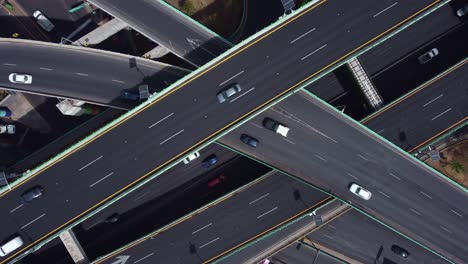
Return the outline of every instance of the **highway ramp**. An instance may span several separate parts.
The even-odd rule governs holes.
[[[102,9],[113,16],[125,22],[131,27],[190,63],[197,67],[201,66],[230,48],[232,44],[228,42],[196,21],[176,10],[168,4],[161,0],[90,0],[90,2]]]
[[[252,119],[218,141],[222,143],[254,157],[270,165],[322,188],[360,208],[379,220],[441,254],[458,263],[463,263],[468,257],[468,253],[464,245],[468,243],[468,227],[465,220],[468,215],[468,197],[466,193],[453,185],[423,164],[385,141],[350,119],[344,119],[340,113],[319,101],[305,91],[300,91]],[[267,116],[291,127],[287,138],[262,127],[262,120]],[[372,198],[367,202],[348,191],[348,187],[353,181],[372,192]],[[258,139],[260,143],[256,149],[241,142],[239,138],[242,133],[248,134]]]
[[[68,99],[76,99],[95,104],[124,109],[130,109],[135,106],[135,102],[121,98],[120,93],[123,89],[133,89],[138,90],[139,85],[147,84],[153,92],[160,91],[189,73],[188,70],[163,63],[117,53],[88,48],[61,45],[27,40],[0,39],[0,55],[2,62],[0,66],[0,87],[4,89]],[[32,84],[19,84],[11,83],[8,79],[9,73],[25,73],[32,76]]]

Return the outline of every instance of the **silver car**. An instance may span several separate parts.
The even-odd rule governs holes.
[[[436,48],[434,48],[430,50],[422,55],[418,57],[418,60],[420,64],[424,64],[428,62],[438,55],[439,53],[438,49]]]
[[[458,9],[456,13],[458,17],[462,17],[466,15],[468,12],[468,4],[465,4],[462,8]]]
[[[240,85],[236,83],[225,89],[221,91],[217,94],[217,98],[219,103],[223,103],[224,102],[228,99],[233,96],[237,93],[241,91],[241,89]]]
[[[46,31],[49,32],[53,30],[55,26],[52,23],[46,16],[39,11],[35,11],[33,14],[33,16],[41,27]]]

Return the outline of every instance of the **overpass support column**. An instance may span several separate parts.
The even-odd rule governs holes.
[[[355,57],[348,62],[347,65],[351,71],[354,77],[358,83],[370,105],[376,110],[381,108],[383,105],[383,100],[367,74],[359,61],[357,57]]]
[[[75,263],[82,264],[86,264],[90,263],[90,262],[79,242],[76,237],[73,231],[71,229],[69,230],[61,233],[59,236],[64,245]]]

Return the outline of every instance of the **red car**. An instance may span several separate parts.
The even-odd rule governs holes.
[[[214,187],[219,184],[225,180],[225,176],[222,174],[213,179],[208,182],[208,185],[210,188]]]

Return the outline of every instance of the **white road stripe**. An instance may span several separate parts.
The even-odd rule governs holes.
[[[353,175],[352,174],[347,172],[348,175],[356,179],[359,179]]]
[[[175,137],[185,131],[184,130],[183,128],[182,130],[181,130],[168,138],[161,142],[160,145],[162,145],[166,142]]]
[[[252,125],[258,128],[263,129],[263,127],[259,125],[254,123],[249,123]]]
[[[328,161],[322,157],[318,155],[313,155],[316,157],[319,159],[320,159],[325,162]]]
[[[149,129],[160,123],[173,115],[175,113],[172,113],[170,114],[156,122],[156,123],[153,124],[148,127]]]
[[[221,86],[222,86],[236,77],[244,73],[244,70],[241,71],[228,79],[223,82],[218,85]]]
[[[435,98],[423,105],[423,107],[425,107],[435,101],[443,96],[443,94],[439,95],[439,96]]]
[[[2,65],[9,66],[16,66],[16,64],[6,63],[5,63]]]
[[[431,199],[433,198],[429,195],[421,191],[420,192],[420,193],[429,198]]]
[[[88,186],[90,187],[90,188],[102,181],[110,176],[114,174],[114,172],[112,172],[110,173],[94,183]]]
[[[453,210],[449,210],[460,217],[463,217],[461,214]]]
[[[122,83],[126,83],[123,81],[112,79],[112,82]]]
[[[292,144],[295,145],[296,143],[284,137],[283,138],[283,139]]]
[[[400,178],[392,173],[389,173],[391,176],[401,181],[401,178]]]
[[[445,228],[442,226],[439,227],[441,228],[449,233],[452,233],[449,229]]]
[[[319,51],[327,46],[327,44],[324,44],[324,45],[310,53],[302,58],[300,59],[303,60],[307,58],[315,53]]]
[[[333,229],[336,229],[336,227],[335,227],[330,224],[327,225],[327,226]]]
[[[22,204],[18,206],[10,211],[10,213],[12,213],[23,206],[25,204]]]
[[[88,76],[88,74],[82,73],[78,73],[78,72],[75,74],[83,76]]]
[[[302,35],[298,37],[289,43],[292,44],[298,40],[302,38],[308,34],[316,30],[316,28],[312,28],[312,29],[308,31]]]
[[[148,191],[144,193],[133,200],[134,201],[136,202],[138,200],[150,193],[150,191]]]
[[[448,109],[436,116],[431,119],[433,121],[443,115],[452,110],[450,107],[449,109]]]
[[[395,2],[395,3],[386,8],[374,15],[373,16],[374,18],[388,10],[398,4],[398,2]]]
[[[421,215],[419,212],[411,208],[409,209],[416,214]]]
[[[334,240],[334,237],[326,235],[322,235],[330,239]]]
[[[151,253],[149,254],[144,257],[137,260],[133,262],[135,264],[155,254],[153,253]]]
[[[231,100],[230,103],[234,102],[235,101],[243,96],[248,93],[255,89],[255,87],[252,87],[252,88],[248,90],[239,96]]]
[[[258,216],[257,215],[257,219],[258,219],[274,211],[278,209],[278,207],[274,207],[274,208]]]
[[[199,247],[200,249],[220,239],[219,238],[219,237],[216,238],[210,241]]]
[[[54,69],[41,67],[39,68],[42,70],[52,71]]]
[[[370,160],[360,154],[358,154],[359,157],[367,161],[368,161]]]
[[[89,166],[103,157],[102,154],[101,156],[87,164],[79,169],[78,171],[80,171],[84,169]]]
[[[212,225],[212,223],[210,223],[192,232],[192,235],[195,234],[200,231]]]
[[[390,196],[381,191],[378,191],[379,193],[387,197],[388,198],[392,198]]]
[[[249,203],[250,206],[252,204],[270,195],[270,193],[266,193],[268,194],[265,194],[258,198],[250,202]]]
[[[33,223],[41,218],[46,215],[45,213],[43,214],[31,221],[25,225],[20,228],[23,229]]]
[[[382,129],[377,132],[379,134],[385,130],[386,129]]]

